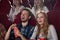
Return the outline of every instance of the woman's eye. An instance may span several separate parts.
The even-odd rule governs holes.
[[[40,17],[43,18],[45,17]]]

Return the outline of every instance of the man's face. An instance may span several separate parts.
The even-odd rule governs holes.
[[[29,13],[28,15],[29,12],[25,10],[23,10],[21,14],[21,21],[24,22],[28,21],[29,19]]]
[[[20,0],[13,0],[13,4],[16,5],[20,4],[19,1]]]

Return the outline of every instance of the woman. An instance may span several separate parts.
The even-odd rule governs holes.
[[[37,24],[35,28],[32,36],[31,39],[35,39],[37,35],[37,39],[42,39],[43,37],[44,40],[48,39],[46,40],[58,40],[57,36],[56,31],[53,25],[49,25],[48,23],[46,14],[43,12],[38,11],[36,14],[37,14]]]
[[[25,8],[22,4],[21,6],[21,0],[13,0],[13,6],[11,5],[10,13],[6,16],[8,16],[8,20],[11,20],[9,21],[14,22],[15,18],[16,20],[16,15],[18,15],[18,13],[21,13],[19,12]],[[10,4],[12,3],[10,2],[9,2]]]
[[[46,14],[48,12],[49,12],[48,8],[44,5],[44,0],[34,0],[34,7],[35,11],[41,10],[40,11],[44,10]]]
[[[30,8],[26,8],[28,9],[32,12],[35,17],[36,17],[36,13],[39,9],[41,11],[44,10],[46,14],[48,12],[49,12],[48,8],[44,5],[44,0],[34,0],[34,6]],[[30,5],[31,5],[31,4],[30,3]]]

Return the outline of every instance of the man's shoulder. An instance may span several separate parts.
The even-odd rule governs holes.
[[[17,27],[19,28],[23,25],[20,23],[16,25],[18,26]]]
[[[16,25],[19,26],[22,24],[20,23],[18,24]]]
[[[34,26],[29,24],[30,29],[31,28],[34,28]]]

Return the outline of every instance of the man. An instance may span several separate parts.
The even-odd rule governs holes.
[[[23,9],[21,12],[21,23],[19,24],[12,24],[8,30],[5,37],[5,40],[14,40],[14,38],[16,38],[15,40],[26,40],[31,38],[29,37],[31,37],[34,30],[34,27],[32,26],[28,23],[30,18],[31,18],[31,12],[27,9]],[[14,30],[15,27],[18,28],[16,31],[15,33]],[[16,34],[17,37],[15,37],[14,33],[15,34]]]

